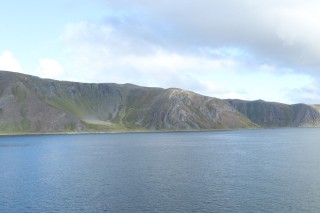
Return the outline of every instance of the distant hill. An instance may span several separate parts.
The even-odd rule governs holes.
[[[239,112],[244,115],[253,122],[258,125],[262,127],[315,127],[320,126],[319,111],[319,107],[302,104],[287,105],[285,104],[270,102],[266,102],[261,100],[255,101],[231,100],[226,100]]]
[[[92,84],[49,80],[19,73],[0,71],[0,133],[6,134],[25,133],[87,132],[134,131],[189,130],[234,129],[269,127],[301,127],[320,126],[320,119],[319,106],[311,106],[303,104],[289,105],[260,101],[224,100],[197,94],[192,92],[174,88],[167,89],[143,87],[130,84]]]

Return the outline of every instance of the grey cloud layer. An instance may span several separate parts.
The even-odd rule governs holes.
[[[190,0],[158,1],[136,0],[136,1],[119,0],[117,1],[107,1],[107,3],[124,11],[144,11],[144,16],[137,18],[134,14],[129,12],[126,17],[122,16],[122,30],[127,31],[127,33],[148,39],[149,41],[166,48],[171,48],[175,51],[194,51],[197,49],[205,47],[215,49],[223,47],[237,47],[245,50],[255,57],[255,62],[262,63],[274,63],[280,66],[292,67],[294,69],[308,69],[311,73],[312,70],[320,67],[320,46],[317,41],[320,35],[320,28],[316,21],[320,19],[318,12],[320,8],[320,2],[316,0],[307,1],[296,0],[290,1],[284,0],[280,1],[272,0],[227,0],[223,1],[211,0],[201,0],[195,1]],[[131,19],[141,21],[128,21]]]
[[[318,72],[320,65],[320,45],[317,41],[320,36],[320,29],[318,25],[320,5],[317,0],[304,1],[296,0],[268,0],[227,0],[223,1],[209,0],[177,0],[173,1],[127,0],[100,0],[105,3],[106,15],[100,23],[83,22],[70,24],[61,37],[73,59],[74,63],[66,66],[66,70],[76,70],[85,74],[85,81],[107,81],[122,83],[129,82],[146,86],[179,87],[218,97],[224,97],[245,98],[251,98],[249,89],[246,93],[239,93],[247,89],[245,84],[231,89],[228,78],[222,85],[215,77],[220,74],[231,72],[237,74],[230,76],[236,79],[240,75],[249,73],[249,78],[254,79],[252,74],[256,72],[272,73],[273,79],[277,80],[280,75],[286,75],[291,73],[308,75],[315,79],[312,85],[302,88],[292,91],[292,88],[283,88],[288,90],[286,97],[278,93],[276,101],[313,102],[320,102],[320,98],[317,94],[320,76]],[[304,95],[294,98],[290,97],[296,92]],[[309,97],[305,96],[307,92],[314,95]],[[275,96],[268,94],[268,99]]]

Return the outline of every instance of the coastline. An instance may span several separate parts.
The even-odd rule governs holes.
[[[100,132],[56,132],[36,133],[0,133],[0,137],[19,136],[48,136],[53,135],[51,136],[66,135],[84,135],[113,134],[126,134],[139,133],[137,134],[146,133],[184,133],[193,132],[197,133],[206,132],[211,132],[232,131],[243,131],[258,130],[277,129],[281,129],[310,128],[320,129],[320,127],[269,127],[267,128],[250,128],[230,129],[202,129],[196,130],[198,129],[186,130],[153,130],[147,131],[149,130],[143,131],[120,131]]]

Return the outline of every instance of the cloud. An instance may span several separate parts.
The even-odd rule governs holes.
[[[85,22],[80,22],[76,24],[68,24],[65,31],[60,37],[61,41],[66,45],[66,50],[71,58],[66,66],[69,71],[73,70],[73,74],[69,74],[70,78],[67,80],[78,80],[88,82],[103,82],[132,83],[140,85],[149,86],[163,87],[167,88],[172,87],[177,87],[190,90],[209,95],[220,95],[217,93],[222,93],[221,86],[214,86],[214,80],[209,84],[206,80],[206,76],[211,75],[211,73],[226,70],[232,71],[236,69],[237,63],[230,58],[221,57],[226,50],[220,50],[219,57],[214,58],[165,49],[163,46],[155,44],[147,40],[142,40],[120,30],[115,26],[103,23],[99,25]],[[220,88],[215,91],[213,88]]]
[[[48,58],[44,58],[39,61],[39,64],[37,72],[40,77],[46,78],[59,79],[60,76],[64,73],[64,69],[60,64],[59,62],[53,59]]]
[[[21,72],[22,70],[19,62],[13,55],[10,51],[4,51],[0,56],[0,70],[10,71]]]
[[[320,83],[318,82],[314,82],[304,87],[288,91],[287,96],[292,98],[291,99],[290,101],[293,103],[298,103],[315,104],[319,104],[320,102]]]
[[[92,0],[88,9],[84,3],[73,4],[69,2],[71,7],[87,8],[77,15],[77,10],[72,10],[72,23],[67,24],[57,41],[44,41],[40,39],[30,45],[35,47],[30,52],[26,48],[18,54],[29,53],[19,62],[8,50],[0,55],[0,68],[37,75],[41,77],[86,82],[101,82],[132,83],[144,86],[175,87],[194,91],[203,94],[222,98],[235,97],[246,99],[263,99],[275,101],[307,100],[316,100],[320,78],[320,44],[317,40],[320,36],[320,12],[320,0],[255,0],[197,0],[154,1],[146,0]],[[289,97],[298,91],[305,95],[295,98]],[[57,30],[65,19],[57,20],[60,24],[52,29]],[[307,94],[315,94],[311,99]],[[58,34],[54,32],[49,39]]]
[[[132,83],[145,86],[170,87],[176,87],[194,91],[203,94],[222,98],[263,99],[275,101],[287,101],[287,98],[282,97],[283,93],[277,92],[277,89],[284,89],[286,85],[289,87],[287,80],[292,81],[298,78],[300,79],[299,86],[309,82],[309,79],[305,80],[303,76],[292,78],[287,74],[292,74],[292,69],[282,68],[270,63],[247,63],[248,57],[246,53],[236,48],[231,48],[209,49],[201,48],[197,54],[181,51],[175,51],[153,43],[145,41],[141,43],[131,37],[131,34],[125,34],[115,26],[103,24],[96,24],[81,22],[77,24],[70,24],[66,27],[66,31],[61,35],[60,39],[67,46],[66,50],[71,57],[67,64],[63,64],[69,71],[69,80],[75,80],[87,82],[103,82]],[[140,52],[134,51],[144,44],[144,50]],[[273,89],[267,89],[268,85],[273,85]],[[260,75],[255,73],[267,73],[267,75]],[[128,41],[127,45],[121,45]],[[276,81],[281,79],[281,83]],[[259,86],[261,96],[259,96]],[[275,75],[283,76],[280,78]]]
[[[262,0],[253,1],[243,0],[236,1],[232,0],[221,1],[215,0],[205,0],[193,1],[177,0],[173,2],[166,1],[124,0],[107,0],[107,8],[113,11],[104,17],[103,26],[105,31],[119,37],[115,44],[119,46],[118,50],[134,50],[138,52],[152,46],[159,47],[175,52],[180,51],[198,54],[204,49],[215,50],[230,47],[236,49],[240,49],[260,63],[262,61],[271,60],[285,66],[298,65],[308,65],[317,64],[320,47],[317,40],[320,34],[320,28],[317,24],[320,17],[318,10],[320,6],[320,2],[316,0],[308,1],[308,4],[301,0],[290,1],[286,0],[279,1],[273,0],[268,1]],[[95,38],[97,43],[103,41],[105,37]]]
[[[63,77],[64,69],[57,60],[52,59],[48,58],[44,58],[39,60],[37,69],[29,70],[23,69],[19,62],[10,51],[4,51],[0,56],[0,70],[18,72],[27,74],[34,75],[45,78],[49,78],[58,79],[62,77]]]
[[[307,3],[301,0],[267,1],[263,0],[251,1],[247,0],[231,1],[204,0],[194,1],[189,0],[163,1],[158,2],[143,0],[107,0],[106,5],[106,15],[100,23],[81,22],[67,24],[65,31],[60,35],[60,40],[66,47],[65,51],[69,57],[63,65],[68,72],[68,80],[76,80],[88,82],[100,82],[133,83],[146,86],[175,87],[191,90],[207,95],[226,98],[235,97],[246,99],[263,99],[275,101],[290,101],[289,92],[305,87],[311,83],[309,77],[320,78],[318,71],[320,67],[320,46],[317,41],[320,31],[317,22],[320,18],[317,8],[320,8],[318,1],[312,0]],[[272,87],[269,91],[265,87]],[[255,73],[267,73],[261,75]],[[299,83],[296,79],[301,79]]]
[[[108,4],[123,11],[127,11],[126,16],[121,16],[122,23],[126,23],[128,19],[137,19],[135,10],[144,11],[139,13],[144,15],[140,22],[130,22],[130,28],[123,24],[120,26],[128,33],[135,34],[132,28],[139,24],[140,34],[149,35],[158,35],[148,40],[175,50],[196,52],[201,47],[205,47],[211,49],[219,49],[225,47],[232,47],[244,50],[253,58],[252,63],[263,63],[270,62],[275,63],[279,66],[292,67],[297,67],[311,70],[315,67],[319,68],[320,64],[320,46],[318,40],[320,33],[320,28],[317,23],[320,18],[320,14],[318,12],[320,8],[320,2],[316,0],[312,0],[307,2],[300,0],[293,1],[285,0],[280,1],[276,0],[259,0],[255,1],[243,0],[236,1],[232,0],[221,1],[215,0],[205,0],[193,1],[189,0],[163,1],[132,0],[134,1],[120,0],[115,1],[107,1]],[[110,18],[106,17],[106,23],[110,23],[110,19],[115,19],[115,17]],[[111,22],[118,26],[118,22]],[[155,22],[157,27],[152,26]]]

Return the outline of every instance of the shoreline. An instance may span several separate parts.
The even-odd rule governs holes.
[[[48,136],[53,135],[51,136],[68,135],[91,135],[97,134],[95,135],[104,134],[124,134],[139,133],[137,134],[146,133],[184,133],[193,132],[197,133],[206,132],[230,131],[241,131],[260,130],[277,129],[281,129],[312,128],[320,128],[320,127],[269,127],[267,128],[253,128],[233,129],[213,129],[193,130],[168,130],[138,131],[120,131],[100,132],[58,132],[38,133],[4,133],[0,133],[0,137],[17,136]]]

